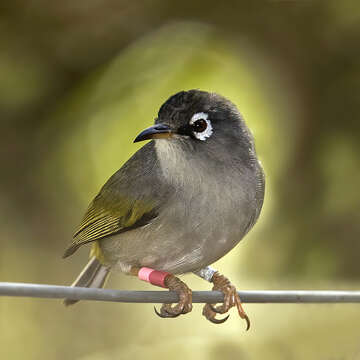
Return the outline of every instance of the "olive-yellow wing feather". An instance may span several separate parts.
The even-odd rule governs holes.
[[[101,201],[95,199],[90,205],[78,230],[74,235],[74,240],[65,252],[64,257],[70,256],[81,246],[87,243],[102,239],[109,236],[136,228],[137,227],[145,225],[156,216],[156,208],[139,200],[131,201],[125,198],[121,200],[119,199],[116,207],[107,206]]]
[[[160,186],[157,159],[152,142],[148,144],[141,149],[116,173],[110,178],[90,205],[78,230],[74,235],[74,240],[66,250],[63,257],[67,257],[73,254],[78,248],[84,244],[96,241],[126,231],[145,225],[157,216],[157,211],[161,203],[165,201],[169,190],[167,187]],[[146,172],[146,177],[142,176]]]

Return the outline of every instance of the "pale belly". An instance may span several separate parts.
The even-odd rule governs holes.
[[[106,263],[116,270],[128,272],[132,266],[140,267],[144,266],[177,274],[191,272],[206,267],[226,254],[241,240],[245,233],[252,215],[250,208],[247,204],[242,203],[240,207],[241,211],[234,211],[232,206],[226,209],[207,204],[199,204],[186,208],[180,202],[179,206],[171,206],[168,211],[165,211],[151,223],[143,227],[101,240],[100,244]]]

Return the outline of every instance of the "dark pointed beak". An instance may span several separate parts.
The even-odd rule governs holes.
[[[167,138],[172,137],[173,133],[169,126],[164,124],[157,124],[155,125],[150,127],[144,130],[135,138],[134,143],[150,139],[156,139]]]

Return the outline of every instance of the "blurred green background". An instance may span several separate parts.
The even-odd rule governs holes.
[[[263,212],[257,225],[240,245],[215,265],[241,289],[358,289],[360,284],[359,256],[360,250],[360,160],[360,5],[356,0],[302,1],[187,1],[177,2],[159,1],[87,0],[50,2],[42,0],[2,0],[0,14],[0,117],[1,131],[0,154],[0,281],[70,284],[85,263],[88,255],[85,248],[66,261],[60,258],[89,202],[109,176],[139,147],[131,142],[141,129],[152,124],[160,105],[174,92],[195,88],[219,92],[237,104],[254,134],[258,153],[267,174],[267,188]],[[234,311],[226,324],[214,327],[201,316],[201,305],[195,305],[192,314],[172,320],[163,320],[155,316],[151,305],[115,304],[84,302],[67,309],[57,300],[2,298],[0,302],[0,359],[69,359],[90,360],[117,359],[296,359],[360,359],[360,306],[353,305],[246,305],[253,328],[248,333]],[[122,289],[151,289],[148,285],[131,278],[114,274],[107,286]],[[185,281],[195,289],[209,290],[209,284],[186,274]]]

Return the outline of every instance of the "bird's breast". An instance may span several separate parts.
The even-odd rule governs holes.
[[[184,273],[197,270],[214,262],[226,254],[240,241],[247,231],[256,211],[256,181],[252,178],[253,174],[234,168],[222,170],[208,167],[201,163],[195,162],[183,155],[172,146],[167,145],[168,141],[160,140],[155,144],[163,144],[157,149],[162,175],[161,182],[165,182],[173,189],[170,195],[162,201],[157,217],[148,224],[142,227],[119,235],[113,238],[104,239],[103,247],[111,264],[117,263],[121,267],[133,265],[140,266],[146,266],[175,273]]]

